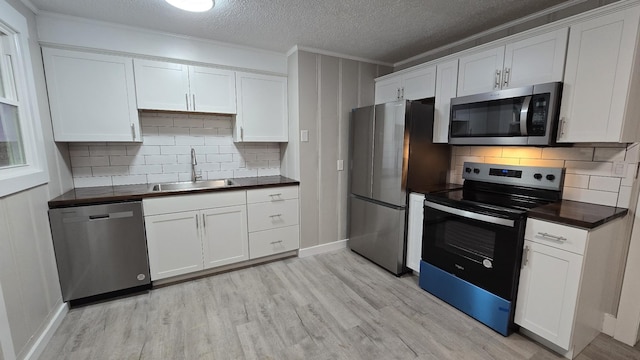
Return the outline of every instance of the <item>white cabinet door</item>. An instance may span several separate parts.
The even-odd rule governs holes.
[[[634,86],[632,76],[633,62],[637,55],[637,40],[640,6],[579,23],[571,26],[565,72],[560,116],[562,122],[558,142],[630,142],[637,141],[637,131],[623,131],[627,100],[637,104],[638,97],[628,97],[630,86]],[[630,122],[637,122],[637,118],[629,118]]]
[[[247,217],[246,206],[235,206],[203,210],[201,211],[202,219],[202,243],[205,269],[229,264],[249,259],[249,251],[247,225]]]
[[[504,56],[504,46],[498,47],[459,58],[459,66],[457,96],[462,96],[493,91],[500,88],[502,76],[502,72]]]
[[[202,245],[200,238],[198,217],[200,212],[194,211],[176,213],[150,216],[145,216],[145,223],[149,256],[151,280],[157,280],[196,271],[203,269]]]
[[[234,141],[255,142],[288,142],[287,81],[286,77],[264,75],[238,72],[236,76],[237,108],[236,125],[234,129]]]
[[[204,67],[189,66],[189,81],[191,97],[192,110],[199,112],[221,113],[232,114],[236,114],[236,93],[235,72],[233,71]]]
[[[433,143],[447,143],[448,139],[450,116],[450,109],[451,99],[457,96],[458,59],[457,59],[438,64],[437,65],[435,99],[434,126],[433,133]]]
[[[57,49],[42,48],[55,141],[141,141],[138,115],[136,104],[133,66],[131,58]]]
[[[139,109],[144,109],[176,111],[186,111],[191,109],[189,94],[189,74],[187,65],[165,62],[135,59],[134,63],[135,69],[137,101]]]
[[[389,78],[375,82],[375,105],[399,100],[402,83],[401,76],[396,76]]]
[[[583,256],[552,247],[525,240],[523,259],[523,266],[521,271],[517,302],[515,312],[515,323],[566,350],[570,348],[580,280]]]
[[[406,257],[407,267],[419,273],[420,267],[421,254],[423,230],[424,202],[425,197],[423,194],[415,193],[411,193],[409,197],[408,233],[407,236],[407,252]]]
[[[565,56],[566,52],[568,32],[568,28],[564,28],[559,30],[541,35],[532,37],[506,45],[504,63],[502,88],[511,88],[558,81],[562,81],[563,77]]]
[[[436,66],[431,66],[429,67],[421,68],[402,75],[402,82],[401,97],[406,100],[414,100],[434,97],[435,93],[436,79]]]

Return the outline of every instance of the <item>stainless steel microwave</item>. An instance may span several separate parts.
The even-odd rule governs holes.
[[[497,91],[454,98],[451,101],[451,112],[449,134],[449,143],[456,145],[519,145],[546,146],[555,144],[557,131],[562,83],[558,82],[549,83]]]

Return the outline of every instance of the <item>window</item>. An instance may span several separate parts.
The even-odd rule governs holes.
[[[46,183],[48,179],[44,154],[44,143],[36,104],[35,85],[28,41],[28,29],[26,19],[4,0],[0,0],[0,197]]]

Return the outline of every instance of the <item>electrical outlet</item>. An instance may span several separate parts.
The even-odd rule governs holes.
[[[301,142],[308,142],[309,140],[309,131],[307,130],[301,130],[300,134],[300,138]]]
[[[338,171],[342,171],[344,170],[343,161],[344,160],[337,160],[337,169]]]

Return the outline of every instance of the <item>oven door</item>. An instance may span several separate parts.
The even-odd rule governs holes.
[[[512,300],[522,254],[524,227],[525,221],[521,215],[507,216],[500,214],[492,214],[468,207],[461,203],[457,203],[453,206],[425,200],[424,205],[424,219],[422,257],[424,261],[452,274],[492,293],[506,300]]]

